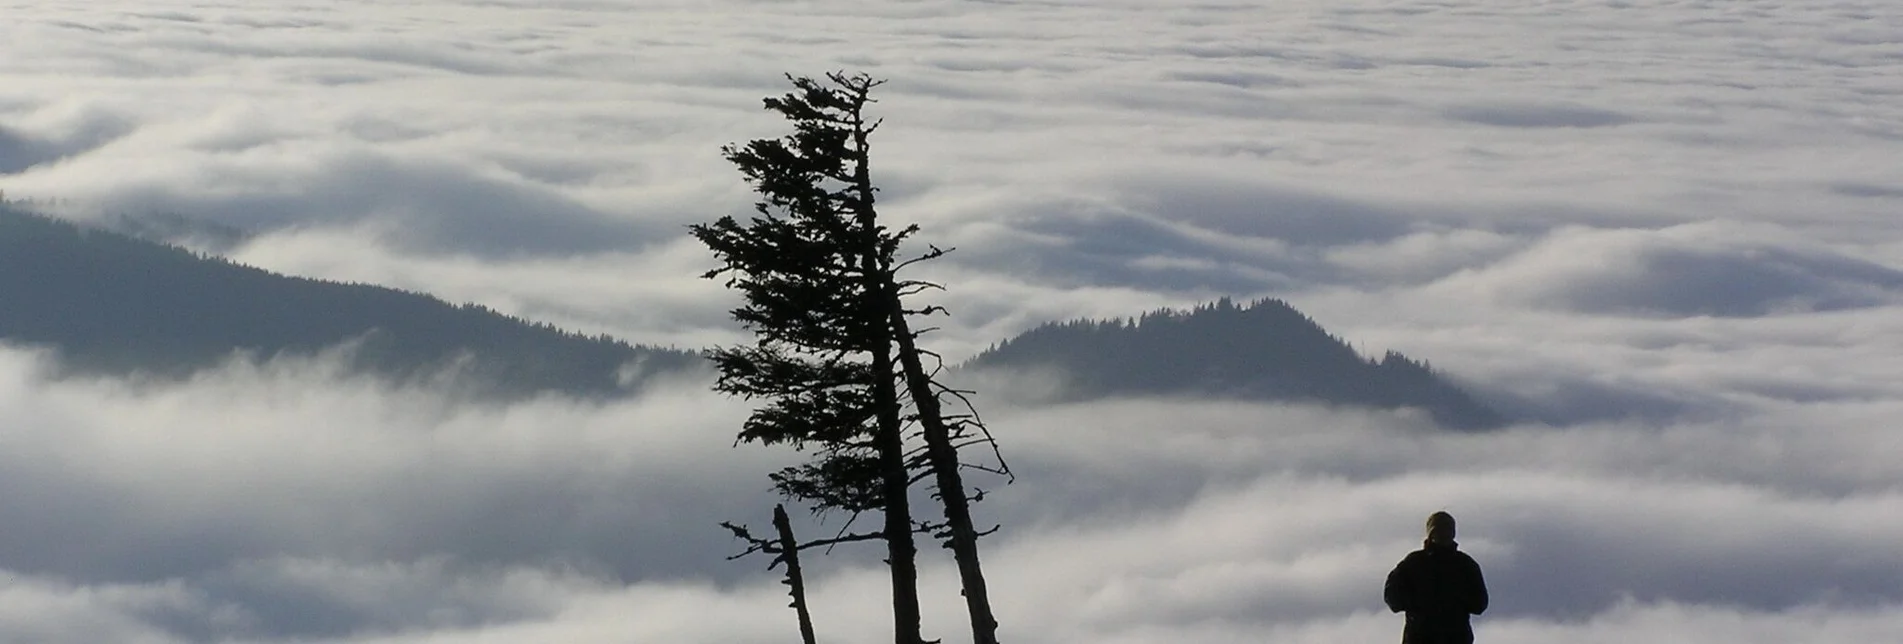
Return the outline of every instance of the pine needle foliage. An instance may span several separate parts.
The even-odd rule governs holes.
[[[723,263],[705,274],[740,292],[744,302],[731,316],[756,335],[754,344],[716,349],[711,355],[720,373],[715,389],[763,403],[742,426],[737,442],[785,444],[812,455],[807,462],[770,475],[778,492],[809,504],[816,513],[882,511],[885,523],[876,536],[886,542],[892,577],[896,644],[921,643],[914,533],[907,490],[911,482],[903,432],[891,304],[895,253],[916,227],[890,231],[877,222],[869,165],[868,138],[878,124],[863,117],[873,89],[883,83],[866,76],[834,73],[822,80],[789,77],[795,91],[763,101],[765,108],[778,113],[794,126],[791,135],[722,148],[759,196],[752,216],[744,221],[729,216],[690,229]]]

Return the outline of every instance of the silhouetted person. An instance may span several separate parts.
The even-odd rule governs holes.
[[[1482,613],[1488,607],[1488,595],[1480,568],[1471,557],[1457,549],[1454,518],[1446,512],[1435,512],[1427,521],[1427,536],[1423,548],[1406,556],[1387,577],[1384,590],[1384,600],[1392,611],[1407,613],[1402,644],[1471,644],[1474,640],[1469,616]]]

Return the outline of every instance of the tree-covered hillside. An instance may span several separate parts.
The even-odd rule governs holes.
[[[546,392],[591,396],[630,392],[646,377],[704,366],[697,352],[634,346],[605,336],[590,337],[507,316],[474,304],[453,305],[430,296],[382,287],[285,276],[106,230],[91,229],[0,203],[0,342],[54,349],[63,370],[74,373],[185,375],[243,354],[259,359],[309,355],[344,345],[352,369],[402,380],[435,377],[453,370],[457,383],[483,393],[525,395]],[[1298,400],[1380,408],[1419,407],[1448,427],[1476,428],[1499,425],[1502,418],[1424,365],[1393,352],[1370,361],[1283,302],[1271,300],[1241,306],[1225,300],[1187,312],[1156,311],[1133,320],[1060,322],[1045,325],[1001,343],[964,364],[963,369],[1035,369],[1063,375],[1062,400],[1135,395],[1196,395],[1261,400]]]
[[[696,353],[634,346],[608,337],[588,337],[507,316],[477,305],[453,305],[426,295],[374,286],[289,277],[102,230],[88,229],[0,203],[0,342],[54,349],[64,370],[82,373],[146,373],[177,376],[220,363],[241,352],[260,358],[310,354],[349,343],[348,355],[355,369],[400,379],[436,376],[453,367],[460,382],[489,393],[520,394],[559,391],[583,395],[611,394],[632,389],[644,375],[677,370],[700,364]]]
[[[1424,409],[1443,425],[1468,429],[1500,426],[1504,419],[1422,364],[1392,351],[1378,361],[1364,358],[1350,346],[1280,300],[1263,300],[1242,307],[1226,299],[1188,311],[1157,310],[1133,320],[1081,320],[1043,325],[995,346],[964,364],[963,369],[1031,369],[1057,372],[1063,379],[1059,399],[1076,400],[1123,395],[1197,395],[1260,400],[1308,401],[1382,408],[1414,407]]]

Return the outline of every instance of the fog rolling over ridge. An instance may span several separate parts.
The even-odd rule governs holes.
[[[1391,351],[1378,361],[1361,357],[1347,342],[1333,336],[1284,302],[1268,299],[1241,306],[1226,298],[1188,311],[1161,310],[1123,320],[1048,323],[995,346],[961,365],[969,370],[1012,369],[1042,372],[1056,379],[1048,399],[1070,401],[1135,396],[1185,396],[1198,398],[1310,402],[1381,408],[1411,407],[1424,410],[1439,423],[1462,429],[1498,428],[1505,419],[1431,371],[1426,364]]]
[[[104,230],[91,230],[0,203],[0,341],[53,348],[62,368],[83,374],[183,377],[233,359],[311,358],[324,351],[336,351],[346,370],[404,381],[438,381],[480,394],[522,396],[546,393],[587,397],[626,394],[657,373],[692,370],[702,366],[697,352],[634,346],[603,336],[589,337],[506,316],[476,305],[452,305],[429,296],[374,286],[288,277]]]
[[[0,341],[52,349],[60,367],[75,374],[185,378],[232,360],[312,359],[327,353],[349,374],[361,374],[409,384],[435,384],[481,396],[567,395],[585,398],[631,396],[652,378],[707,378],[711,373],[697,351],[632,346],[605,336],[588,337],[470,305],[452,305],[429,296],[379,287],[288,277],[105,230],[91,229],[0,204],[0,302]],[[1240,308],[1227,299],[1189,312],[1156,311],[1127,326],[1119,322],[1052,323],[1000,343],[963,366],[975,372],[1010,370],[1060,378],[1061,390],[1047,402],[1123,396],[1181,396],[1423,409],[1441,424],[1462,428],[1499,427],[1503,419],[1406,357],[1391,353],[1380,362],[1369,361],[1285,304],[1268,300]]]
[[[55,207],[2,255],[0,318],[33,332],[0,340],[0,642],[175,644],[788,643],[796,635],[783,586],[717,524],[763,525],[777,501],[765,474],[804,460],[790,451],[732,445],[751,403],[710,393],[706,377],[629,357],[749,342],[689,225],[748,213],[753,197],[720,146],[785,133],[760,100],[787,90],[785,73],[865,72],[881,79],[872,165],[881,216],[952,252],[912,276],[944,285],[927,344],[971,387],[1018,480],[988,488],[976,521],[1002,527],[981,546],[1007,644],[1343,644],[1397,640],[1402,620],[1381,606],[1381,582],[1437,509],[1452,512],[1494,592],[1478,644],[1903,642],[1903,259],[1903,4],[1888,0],[1278,0],[1273,2],[574,0],[96,1],[7,4],[0,22],[0,191]],[[821,643],[891,642],[886,580],[878,549],[842,547],[806,562]],[[1431,373],[1425,401],[1358,405],[1264,392],[1271,350],[1302,347],[1339,377],[1295,381],[1297,388]],[[959,644],[964,622],[950,557],[923,547],[924,636]],[[1444,431],[1456,398],[1449,383],[1509,419],[1489,431]],[[71,229],[65,222],[173,240],[221,261]],[[836,535],[847,519],[792,510],[801,536]],[[1316,338],[1288,345],[1227,340],[1238,329]],[[37,280],[13,270],[30,260],[73,279]],[[514,368],[484,371],[477,354],[490,345]],[[1195,312],[1229,296],[1237,310]]]

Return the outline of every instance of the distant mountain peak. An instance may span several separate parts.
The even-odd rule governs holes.
[[[186,375],[237,358],[256,360],[323,355],[346,361],[346,369],[401,380],[434,379],[451,372],[463,386],[494,394],[617,395],[635,390],[647,377],[705,367],[698,353],[636,346],[603,336],[587,336],[504,315],[475,304],[452,305],[431,296],[381,287],[290,277],[102,228],[88,228],[0,202],[0,342],[50,348],[64,371],[110,374]],[[960,370],[1034,371],[1059,375],[1055,400],[1081,400],[1114,396],[1182,395],[1253,400],[1300,401],[1378,408],[1419,407],[1444,426],[1466,428],[1497,427],[1502,419],[1422,363],[1395,352],[1370,360],[1282,300],[1266,299],[1244,304],[1225,298],[1184,310],[1160,309],[1127,319],[1051,322],[1004,341],[966,363]]]
[[[1352,347],[1282,300],[1265,299],[1243,304],[1224,298],[1186,310],[1158,309],[1133,318],[1110,320],[1076,320],[1044,324],[996,345],[967,362],[962,368],[977,370],[1031,370],[1059,375],[1062,382],[1053,396],[1062,401],[1133,395],[1190,395],[1257,400],[1296,401],[1377,408],[1420,408],[1444,426],[1466,429],[1497,427],[1505,422],[1502,417],[1433,371],[1428,365],[1391,350],[1378,360],[1364,358]]]
[[[454,305],[427,295],[383,287],[286,276],[103,228],[89,228],[0,202],[0,342],[51,349],[62,372],[183,376],[238,359],[264,360],[325,355],[346,361],[348,370],[404,381],[425,381],[453,373],[459,384],[488,397],[562,393],[586,397],[630,392],[648,375],[700,366],[703,360],[694,352],[636,346],[605,336],[586,336],[502,314],[475,304]]]

